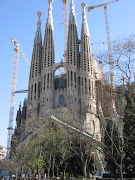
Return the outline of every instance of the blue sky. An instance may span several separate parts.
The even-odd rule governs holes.
[[[19,41],[21,50],[22,50],[27,58],[31,61],[31,58],[34,38],[37,26],[37,12],[40,11],[44,14],[41,16],[42,22],[41,28],[42,30],[42,40],[44,37],[44,33],[46,20],[48,13],[48,0],[0,0],[0,40],[0,60],[1,58],[0,82],[1,86],[0,91],[1,102],[0,103],[0,145],[7,146],[7,130],[9,119],[9,113],[11,93],[14,59],[14,46],[11,42],[11,37],[12,37]],[[116,2],[108,6],[108,17],[110,29],[111,39],[112,41],[116,40],[120,37],[126,37],[130,35],[135,32],[135,24],[133,20],[135,16],[135,0],[121,0],[118,2]],[[61,26],[61,21],[63,9],[63,5],[62,0],[54,0],[53,7],[54,32],[55,46],[55,58],[57,63],[63,58],[64,46],[64,28],[62,24]],[[103,7],[88,12],[86,8],[88,22],[90,31],[91,43],[97,42],[101,42],[106,41],[106,33],[105,26],[104,13]],[[29,66],[20,53],[19,57],[18,70],[17,81],[17,85],[16,89],[19,90],[28,89],[29,70]],[[83,1],[81,0],[74,0],[78,27],[78,37],[80,38],[81,31],[82,13],[82,9],[80,5]],[[27,94],[16,94],[15,102],[14,121],[14,127],[15,123],[16,112],[19,106],[20,100],[23,104],[23,99],[27,97]],[[92,51],[94,55],[99,51],[107,50],[107,45],[92,45]],[[85,0],[88,6],[99,4],[103,3],[103,0]],[[68,0],[68,9],[70,9],[70,0]]]

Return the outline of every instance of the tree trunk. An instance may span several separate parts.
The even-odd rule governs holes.
[[[83,171],[83,174],[84,178],[87,178],[87,159],[88,161],[87,157],[84,161],[83,163],[82,161],[83,166],[82,164],[83,168],[82,166],[83,170],[82,168]]]
[[[64,167],[63,172],[63,174],[64,180],[66,180],[66,169]]]
[[[38,178],[39,180],[40,178],[40,167],[39,166],[40,166],[38,162]]]
[[[12,175],[12,171],[10,171],[10,179],[12,180],[13,179]]]
[[[18,174],[16,169],[15,174],[15,180],[17,180],[17,174]]]
[[[32,176],[33,180],[34,178],[34,170],[35,169],[31,168],[33,178]]]
[[[57,177],[59,177],[59,169],[57,165]]]
[[[119,169],[120,175],[120,179],[123,180],[123,174],[122,169],[122,165],[120,165]]]
[[[50,178],[50,167],[48,167],[47,170],[47,178]]]
[[[21,168],[21,179],[23,179],[23,165]]]
[[[83,166],[83,172],[84,178],[87,178],[87,174],[86,167],[87,167],[85,163]]]
[[[53,162],[52,169],[52,176],[54,179],[54,164]]]

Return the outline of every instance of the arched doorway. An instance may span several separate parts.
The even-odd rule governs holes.
[[[66,82],[67,76],[65,72],[64,65],[62,64],[56,64],[57,66],[55,68],[55,108],[65,107],[66,105]]]

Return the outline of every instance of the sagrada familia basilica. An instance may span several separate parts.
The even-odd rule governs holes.
[[[109,111],[108,108],[113,109],[113,114],[116,114],[114,102],[110,99],[110,104],[106,103],[103,88],[104,87],[103,74],[102,62],[97,63],[92,54],[91,49],[90,40],[90,36],[86,13],[85,8],[86,4],[84,3],[81,4],[82,8],[82,16],[81,35],[81,39],[78,39],[78,32],[76,16],[75,12],[75,8],[73,0],[71,0],[70,8],[70,12],[68,26],[67,47],[66,58],[66,62],[62,61],[58,63],[55,63],[54,28],[53,24],[52,7],[52,1],[49,1],[48,17],[47,18],[45,29],[44,39],[42,45],[41,22],[41,12],[38,12],[38,18],[37,28],[34,41],[31,64],[30,71],[28,89],[28,99],[24,103],[23,108],[19,107],[16,120],[17,122],[17,126],[14,135],[19,134],[19,138],[22,139],[27,136],[30,129],[35,120],[39,118],[49,119],[52,115],[65,122],[72,124],[77,127],[82,129],[86,132],[93,135],[93,138],[100,142],[102,141],[102,131],[101,122],[98,116],[99,112],[103,117],[108,116]],[[61,67],[65,68],[64,73],[59,76],[55,75],[56,70]],[[99,157],[98,169],[103,170]]]

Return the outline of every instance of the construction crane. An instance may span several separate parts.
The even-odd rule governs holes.
[[[15,93],[28,93],[28,90],[18,90],[20,91],[15,91]]]
[[[114,63],[112,59],[112,51],[111,44],[110,35],[109,24],[108,20],[107,7],[108,5],[114,3],[114,2],[118,2],[120,0],[116,0],[112,1],[106,3],[106,0],[104,0],[104,4],[97,5],[88,7],[88,11],[91,11],[92,9],[96,9],[96,8],[104,6],[104,8],[105,21],[106,29],[107,39],[108,47],[109,63],[110,69],[110,73],[111,89],[111,96],[113,104],[115,102],[114,89],[115,88],[114,85],[114,79],[113,75],[114,77],[113,69],[113,65]]]
[[[105,0],[104,0],[104,4],[97,5],[88,7],[88,11],[92,11],[91,10],[99,7],[106,6],[115,2],[119,1],[120,0],[116,0],[106,3]]]
[[[104,44],[109,42],[102,41],[104,42],[99,42],[91,43],[91,45]],[[111,43],[115,42],[114,43],[117,41],[111,41]]]
[[[13,74],[12,86],[11,95],[10,107],[9,120],[9,124],[7,129],[8,129],[7,147],[9,153],[10,149],[11,143],[11,138],[13,134],[13,124],[14,108],[15,99],[16,87],[17,73],[18,67],[19,51],[20,51],[23,56],[29,65],[30,65],[30,62],[29,61],[19,47],[19,42],[18,42],[13,38],[11,38],[11,42],[15,45],[16,48],[14,49],[15,51],[14,69]]]
[[[63,9],[64,21],[64,61],[66,65],[66,61],[67,47],[67,41],[68,27],[68,0],[62,0],[62,1],[64,5]],[[62,20],[61,23],[62,25]],[[63,21],[63,18],[62,19]]]

